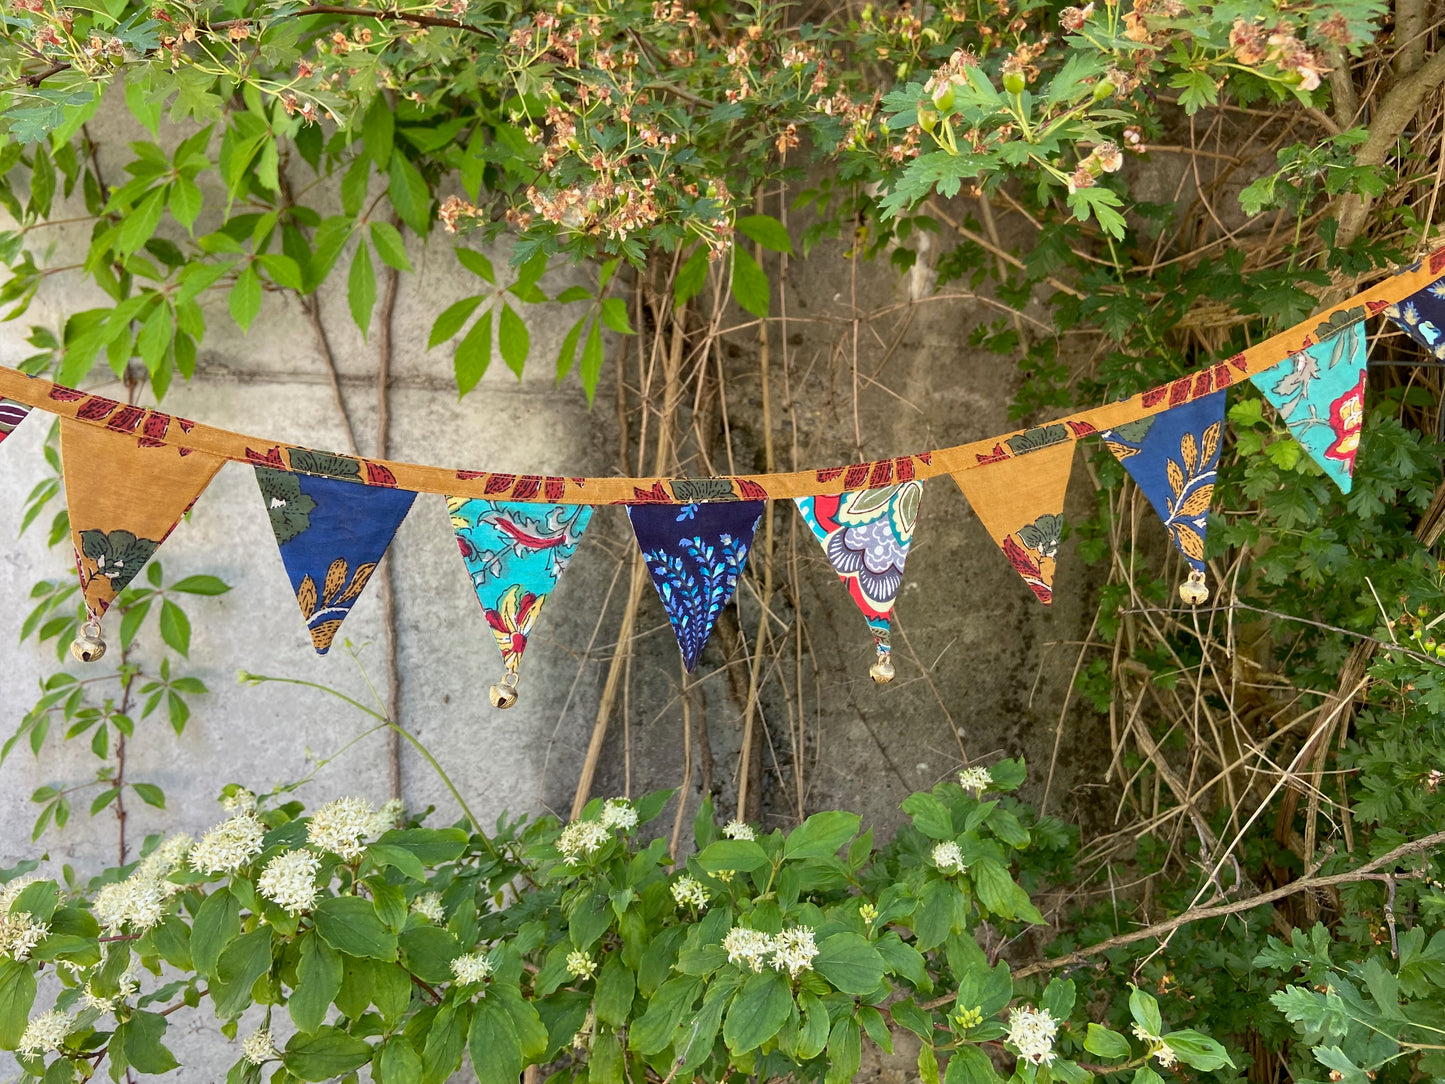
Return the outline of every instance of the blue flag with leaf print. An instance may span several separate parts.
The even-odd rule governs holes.
[[[757,500],[676,505],[654,504],[628,506],[628,515],[648,570],[674,631],[688,672],[692,673],[720,613],[734,593],[766,502]]]
[[[1438,359],[1445,359],[1445,278],[1419,290],[1402,301],[1387,306],[1383,313],[1407,334]]]

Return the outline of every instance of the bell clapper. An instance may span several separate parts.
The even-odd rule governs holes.
[[[102,634],[102,630],[98,620],[90,618],[83,624],[79,634],[72,642],[70,649],[72,656],[78,661],[85,663],[97,662],[106,652],[107,646]]]
[[[518,698],[516,687],[519,679],[515,672],[507,672],[500,681],[489,687],[489,697],[494,707],[505,710],[514,706]]]

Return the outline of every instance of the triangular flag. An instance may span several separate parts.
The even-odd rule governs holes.
[[[64,417],[60,422],[60,442],[67,504],[79,578],[89,614],[97,620],[157,550],[225,462],[221,457],[171,445],[149,446],[132,433],[117,432]]]
[[[1399,302],[1387,306],[1384,310],[1385,315],[1438,359],[1445,359],[1445,278],[1425,287]]]
[[[460,550],[487,622],[495,638],[507,673],[515,677],[532,629],[545,602],[575,552],[592,514],[592,506],[492,501],[478,498],[447,497],[447,505]]]
[[[959,472],[953,475],[979,520],[1040,601],[1048,605],[1052,600],[1052,583],[1062,534],[1064,502],[1072,464],[1074,440],[1065,439],[1032,451]]]
[[[29,406],[4,398],[0,398],[0,442],[4,441],[25,418],[31,409]]]
[[[1363,322],[1357,322],[1321,342],[1311,345],[1251,379],[1279,413],[1294,437],[1346,494],[1350,491],[1364,414],[1363,406],[1367,371],[1367,347]]]
[[[1204,574],[1204,541],[1221,445],[1226,391],[1218,391],[1158,413],[1100,433],[1110,450],[1119,459],[1152,504],[1175,544],[1197,574]]]
[[[284,565],[318,655],[327,653],[343,621],[372,576],[415,499],[416,492],[335,477],[316,476],[257,466],[255,473]]]
[[[849,491],[840,494],[794,498],[800,512],[823,549],[828,560],[868,622],[881,662],[890,654],[890,618],[902,583],[905,564],[918,515],[923,483],[917,479],[880,487]]]
[[[720,612],[732,597],[766,503],[762,500],[677,504],[628,505],[629,518],[648,570],[674,630],[688,673],[694,669]]]

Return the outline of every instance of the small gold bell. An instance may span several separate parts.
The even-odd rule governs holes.
[[[516,688],[518,678],[515,673],[508,673],[497,683],[490,686],[489,691],[489,697],[493,706],[499,709],[509,709],[517,703],[518,695]]]
[[[76,660],[85,663],[95,662],[102,658],[106,652],[107,646],[102,636],[102,631],[98,621],[91,620],[84,623],[79,634],[70,646],[71,653]]]
[[[1205,577],[1202,572],[1195,570],[1190,573],[1186,582],[1180,584],[1179,589],[1180,596],[1184,602],[1192,606],[1197,606],[1208,600],[1210,593],[1209,589],[1205,582]]]
[[[895,673],[890,654],[880,651],[877,660],[870,668],[870,675],[873,681],[878,684],[887,684],[894,679]]]

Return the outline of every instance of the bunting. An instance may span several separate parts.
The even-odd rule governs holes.
[[[891,616],[902,578],[917,519],[924,483],[915,479],[875,488],[847,491],[841,494],[797,498],[795,503],[833,568],[864,615],[874,639],[877,653],[875,680],[891,680]]]
[[[27,416],[31,408],[24,404],[0,397],[0,442],[4,441]]]
[[[301,474],[258,465],[254,471],[285,568],[317,653],[326,654],[349,611],[361,595],[415,499],[415,492],[365,484],[349,478]]]
[[[66,497],[78,573],[87,611],[93,623],[103,616],[117,595],[127,587],[208,485],[225,460],[215,456],[137,438],[126,426],[132,412],[147,413],[112,402],[111,422],[117,429],[98,428],[67,417],[60,421],[60,439]]]
[[[628,506],[628,515],[650,575],[677,638],[687,672],[693,672],[722,608],[731,600],[766,503],[756,500],[701,504],[665,505],[651,504]]]
[[[1276,409],[1298,443],[1307,451],[1344,493],[1349,493],[1364,415],[1363,405],[1367,366],[1366,340],[1363,325],[1356,323],[1331,337],[1294,354],[1271,369],[1250,378]]]
[[[1445,281],[1437,281],[1384,308],[1385,315],[1408,335],[1438,359],[1445,359]]]
[[[1194,587],[1184,595],[1191,602],[1204,585],[1204,548],[1208,517],[1221,445],[1226,393],[1219,391],[1169,410],[1101,433],[1108,448],[1118,458],[1152,504],[1173,541],[1191,567],[1190,582]]]
[[[1064,426],[1045,427],[1032,448],[979,469],[957,473],[953,476],[978,518],[1015,570],[1043,604],[1051,604],[1054,572],[1062,538],[1064,502],[1072,465],[1074,444],[1064,432]]]
[[[448,496],[447,505],[457,542],[487,623],[497,643],[506,673],[504,683],[510,688],[516,685],[519,664],[543,605],[571,559],[590,520],[593,508],[586,505],[527,504]]]

